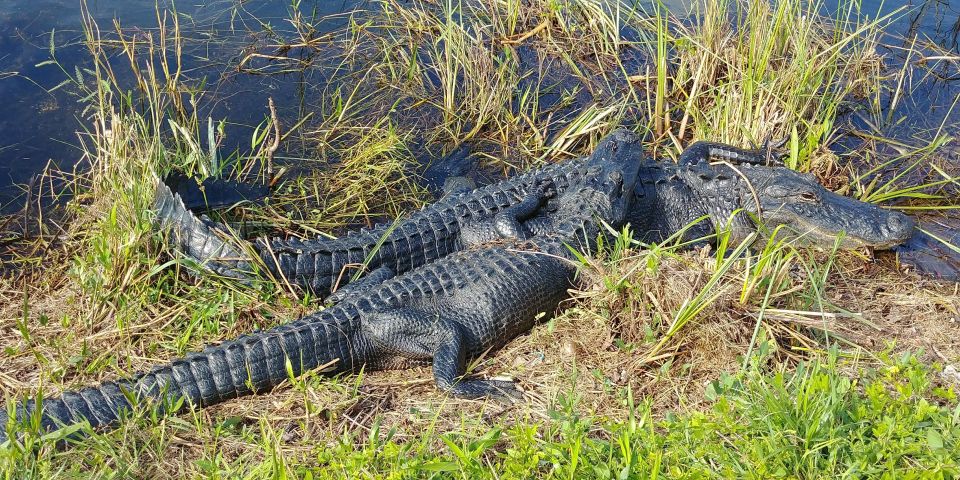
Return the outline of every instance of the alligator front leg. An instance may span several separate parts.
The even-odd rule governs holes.
[[[456,397],[471,399],[486,398],[509,401],[521,398],[521,393],[513,381],[466,379],[462,378],[466,371],[467,354],[471,350],[467,334],[459,321],[411,308],[400,308],[373,313],[363,318],[364,331],[383,354],[401,357],[414,362],[422,362],[432,359],[434,377],[438,387]],[[483,321],[479,319],[463,319],[462,321]]]
[[[545,181],[538,185],[518,203],[495,214],[492,220],[485,220],[475,221],[461,227],[461,243],[465,246],[477,245],[504,238],[513,239],[524,239],[528,237],[528,229],[524,228],[522,223],[542,212],[548,201],[556,195],[555,185],[550,181]]]
[[[550,180],[537,185],[533,192],[527,195],[523,201],[496,214],[494,220],[494,227],[497,233],[503,238],[525,238],[526,235],[522,223],[534,216],[545,206],[548,201],[556,195],[556,188]]]

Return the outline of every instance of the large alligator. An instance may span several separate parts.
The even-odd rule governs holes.
[[[627,218],[637,238],[649,242],[658,242],[679,233],[684,241],[707,237],[722,229],[729,230],[732,242],[738,242],[757,230],[766,235],[778,230],[780,236],[796,238],[801,243],[830,247],[837,244],[842,248],[872,247],[876,249],[887,249],[904,242],[914,233],[915,221],[907,215],[831,192],[819,184],[813,176],[777,166],[770,167],[748,162],[709,165],[702,160],[676,165],[647,162],[642,165],[632,209]]]
[[[160,221],[172,230],[181,250],[218,274],[243,279],[250,278],[251,250],[275,276],[321,295],[351,280],[347,267],[366,263],[371,272],[362,283],[374,283],[494,236],[516,237],[521,234],[521,221],[525,230],[540,233],[551,230],[550,215],[540,215],[551,208],[536,186],[544,181],[552,182],[562,190],[582,176],[592,162],[602,161],[623,150],[642,157],[638,138],[621,130],[603,140],[592,157],[572,160],[474,190],[463,191],[463,182],[451,182],[461,188],[395,225],[382,225],[337,239],[259,241],[242,249],[217,232],[218,226],[195,217],[161,183],[157,200]],[[677,164],[643,160],[634,209],[627,217],[637,237],[654,242],[683,231],[688,239],[710,235],[720,226],[728,225],[737,239],[760,227],[770,231],[781,225],[783,233],[793,233],[807,242],[831,247],[839,236],[844,247],[867,246],[886,249],[907,240],[913,233],[915,223],[910,217],[830,192],[817,183],[814,177],[781,167],[769,167],[765,150],[748,150],[711,142],[697,142],[681,153]]]
[[[639,166],[639,156],[630,158],[595,162],[579,181],[556,198],[554,231],[525,240],[490,242],[459,251],[375,285],[370,285],[334,306],[284,325],[224,342],[129,379],[110,382],[43,400],[39,413],[33,400],[16,406],[15,417],[19,423],[37,417],[42,430],[88,421],[94,429],[114,424],[132,407],[131,401],[169,413],[188,405],[203,407],[245,394],[266,391],[293,376],[315,370],[328,374],[432,364],[436,385],[456,397],[510,399],[520,394],[511,381],[464,379],[465,359],[502,346],[512,338],[530,329],[540,314],[551,315],[565,297],[578,269],[572,249],[586,252],[595,248],[602,220],[615,228],[623,224]],[[9,414],[0,411],[0,425],[7,427]],[[7,429],[0,431],[0,441],[7,439]]]
[[[633,207],[626,217],[636,239],[650,243],[658,243],[672,237],[684,242],[706,241],[722,230],[729,231],[731,242],[738,243],[757,230],[759,240],[776,231],[780,238],[791,238],[806,245],[847,248],[870,247],[877,249],[888,249],[903,243],[913,235],[916,223],[910,216],[831,192],[818,183],[813,175],[800,173],[782,166],[767,166],[779,162],[779,158],[768,158],[764,149],[748,150],[711,142],[697,142],[682,152],[676,164],[643,160],[634,193]],[[547,205],[541,213],[524,222],[525,228],[538,232],[549,231],[554,218]]]
[[[261,239],[250,245],[242,245],[223,235],[221,227],[205,219],[197,218],[164,183],[159,182],[155,202],[158,224],[170,233],[177,248],[216,274],[243,280],[251,278],[255,262],[265,266],[276,279],[305,289],[319,296],[324,296],[351,281],[350,267],[363,265],[369,272],[367,282],[372,283],[412,269],[494,237],[522,238],[526,232],[521,223],[537,214],[547,201],[542,191],[544,185],[552,185],[561,196],[567,188],[578,183],[588,172],[615,156],[641,158],[640,141],[633,133],[621,130],[606,136],[591,156],[551,165],[473,191],[453,193],[396,223],[386,223],[336,239],[297,240]]]

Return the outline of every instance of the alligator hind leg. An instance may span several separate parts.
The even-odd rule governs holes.
[[[726,161],[736,165],[746,164],[751,165],[768,165],[767,151],[775,149],[780,145],[765,146],[762,148],[753,150],[743,149],[721,143],[698,141],[686,148],[680,155],[677,163],[681,166],[696,166],[702,161],[706,162],[715,161]],[[782,154],[770,154],[769,161],[774,164],[782,164]]]
[[[383,354],[396,356],[415,361],[425,361],[432,358],[433,372],[437,387],[457,397],[471,399],[486,398],[507,401],[519,399],[522,395],[513,381],[466,379],[462,378],[466,370],[467,354],[471,349],[461,323],[410,307],[377,312],[362,318],[364,331]]]
[[[356,295],[363,291],[380,284],[396,275],[394,271],[386,266],[381,266],[362,277],[340,287],[334,292],[327,297],[327,303],[334,304],[338,303],[346,299],[352,295]]]
[[[439,323],[438,342],[433,354],[433,373],[437,387],[457,397],[470,399],[487,398],[510,401],[522,398],[521,393],[514,382],[501,380],[488,380],[462,379],[466,369],[466,354],[468,350],[465,336],[459,324],[452,322]]]

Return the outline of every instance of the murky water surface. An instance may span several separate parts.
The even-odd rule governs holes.
[[[86,124],[75,96],[66,88],[48,92],[79,68],[89,65],[89,55],[83,44],[81,8],[76,0],[0,0],[0,97],[4,110],[0,118],[0,211],[9,211],[23,205],[22,185],[29,185],[49,162],[68,168],[81,158],[76,132]],[[219,0],[207,2],[176,2],[185,39],[184,66],[192,78],[206,78],[208,93],[200,116],[229,121],[224,152],[249,147],[251,130],[267,117],[266,96],[277,98],[282,117],[295,118],[311,107],[303,100],[318,96],[325,82],[316,68],[301,74],[255,76],[237,71],[250,46],[263,39],[266,31],[290,32],[287,16],[292,2],[279,0]],[[901,8],[888,28],[889,46],[883,51],[889,65],[910,65],[906,94],[898,99],[885,98],[888,115],[881,125],[858,118],[847,119],[856,126],[906,140],[931,138],[938,133],[960,136],[960,73],[954,63],[937,60],[935,51],[948,56],[960,53],[960,1],[884,2],[870,0],[862,2],[864,12],[889,13]],[[921,219],[921,226],[933,236],[920,235],[898,252],[902,259],[922,270],[949,277],[960,277],[960,255],[932,237],[960,243],[960,217],[939,216]],[[88,0],[89,12],[102,28],[110,29],[113,18],[129,28],[155,29],[157,22],[154,0]],[[345,27],[348,12],[368,4],[357,0],[301,0],[300,11],[324,20],[319,23],[319,35]],[[458,170],[441,166],[430,171],[430,182],[443,182],[433,173]],[[957,149],[945,161],[960,171]],[[678,12],[684,11],[683,1],[669,1],[667,6]],[[55,57],[59,65],[36,66]],[[169,7],[168,0],[160,0],[160,8]]]
[[[80,158],[77,132],[87,124],[77,100],[68,86],[50,93],[66,76],[90,64],[90,54],[83,43],[81,4],[75,0],[0,0],[0,97],[4,110],[0,118],[0,206],[19,207],[23,201],[9,206],[23,191],[15,186],[27,184],[51,162],[67,168]],[[176,2],[159,0],[160,9],[176,7],[184,40],[183,67],[186,74],[193,80],[206,79],[206,92],[200,116],[229,122],[224,152],[249,144],[252,128],[264,120],[267,114],[266,96],[274,97],[282,114],[292,118],[300,106],[295,99],[308,97],[321,83],[305,75],[267,76],[238,73],[238,67],[253,44],[266,38],[268,28],[288,38],[292,28],[287,20],[291,2],[287,0]],[[158,23],[155,0],[88,0],[89,13],[108,37],[112,32],[114,18],[125,28],[155,30]],[[347,18],[343,13],[352,11],[365,2],[355,0],[302,0],[299,9],[310,17],[322,18],[319,35],[344,28]],[[135,85],[126,67],[115,68],[121,84]],[[37,65],[54,58],[60,65]]]
[[[955,177],[960,173],[960,101],[960,72],[956,59],[960,52],[960,2],[955,0],[916,2],[882,2],[871,0],[862,3],[864,12],[877,11],[880,16],[896,11],[886,31],[884,54],[890,67],[904,66],[903,95],[897,99],[886,97],[883,104],[886,115],[879,124],[857,117],[846,119],[856,127],[865,131],[878,130],[883,136],[900,140],[906,145],[921,145],[939,135],[950,135],[954,140],[939,153],[944,157],[939,164]],[[918,217],[920,230],[908,243],[895,249],[902,262],[928,275],[956,280],[960,279],[960,251],[948,245],[960,246],[960,211],[934,215],[922,215]],[[947,193],[960,199],[960,186],[954,183],[946,186]]]

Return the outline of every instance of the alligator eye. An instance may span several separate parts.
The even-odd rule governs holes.
[[[813,202],[817,200],[817,196],[815,193],[808,191],[802,191],[804,192],[800,192],[799,197],[801,200],[808,202]]]

